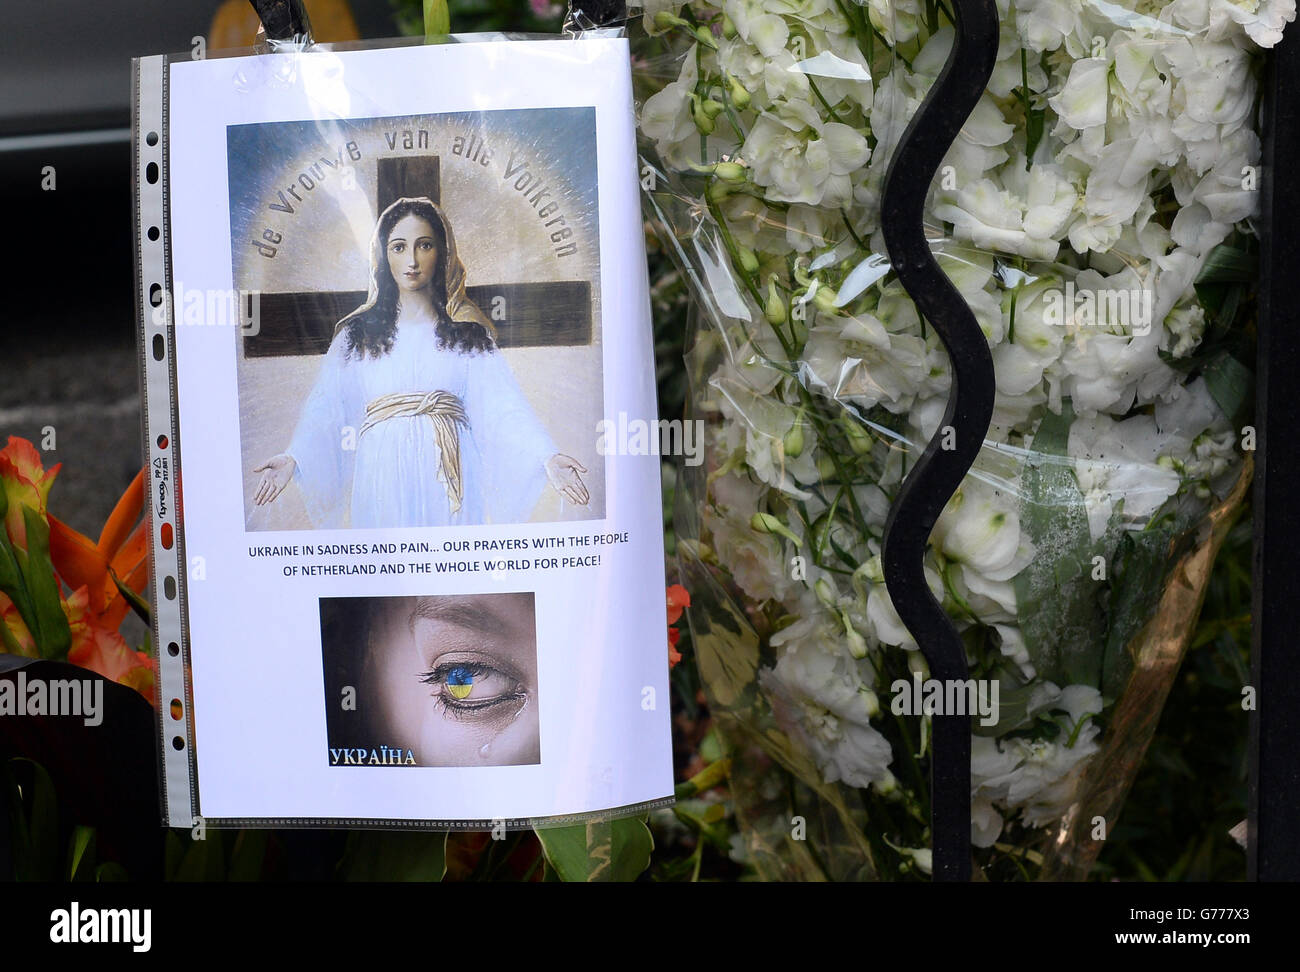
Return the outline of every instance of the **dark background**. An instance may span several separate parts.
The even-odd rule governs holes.
[[[5,2],[0,30],[0,204],[9,234],[0,336],[0,436],[21,435],[40,447],[43,428],[55,429],[55,448],[43,454],[46,467],[64,462],[51,498],[58,516],[93,538],[142,463],[135,329],[133,210],[130,139],[131,57],[190,50],[194,36],[207,36],[220,0],[47,0],[41,3]],[[388,0],[350,0],[362,38],[376,39],[400,34]],[[54,166],[55,189],[42,190],[44,167]]]

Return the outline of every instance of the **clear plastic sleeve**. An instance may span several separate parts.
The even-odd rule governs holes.
[[[667,708],[626,702],[667,692],[660,476],[655,458],[604,445],[599,431],[609,417],[652,422],[655,411],[648,298],[626,39],[615,29],[554,35],[451,34],[440,43],[312,44],[306,35],[192,62],[189,55],[138,60],[136,132],[142,348],[160,670],[160,732],[168,822],[294,826],[328,825],[492,829],[593,821],[587,841],[609,840],[608,819],[671,803],[671,747]]]

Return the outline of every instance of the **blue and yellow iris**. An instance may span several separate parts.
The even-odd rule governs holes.
[[[472,671],[467,667],[457,666],[447,673],[445,682],[448,692],[455,698],[459,700],[467,698],[473,690],[474,676]]]

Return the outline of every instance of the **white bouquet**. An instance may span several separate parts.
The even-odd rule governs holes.
[[[972,840],[990,873],[999,857],[1042,863],[1032,844],[1074,811],[1088,765],[1118,732],[1116,703],[1132,685],[1138,636],[1156,612],[1166,580],[1215,507],[1248,476],[1250,371],[1242,362],[1255,253],[1249,225],[1258,202],[1260,141],[1255,125],[1260,54],[1295,16],[1295,0],[997,0],[1002,33],[994,75],[932,184],[926,212],[933,253],[972,310],[993,354],[997,389],[995,414],[978,461],[933,530],[925,568],[932,590],[962,633],[972,674]],[[837,841],[858,850],[857,875],[928,871],[928,716],[953,699],[934,696],[923,657],[896,613],[883,581],[879,544],[889,508],[910,465],[940,429],[951,381],[947,353],[892,273],[880,226],[880,191],[893,149],[951,51],[954,17],[944,0],[715,0],[687,4],[644,0],[640,116],[648,213],[695,285],[698,322],[688,356],[692,416],[708,424],[707,462],[688,487],[679,524],[699,666],[716,713],[835,809]],[[750,830],[769,849],[782,836]]]

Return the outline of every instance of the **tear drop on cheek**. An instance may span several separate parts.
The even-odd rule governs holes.
[[[483,745],[479,750],[479,755],[481,759],[485,759],[489,757],[491,752],[491,741]]]

